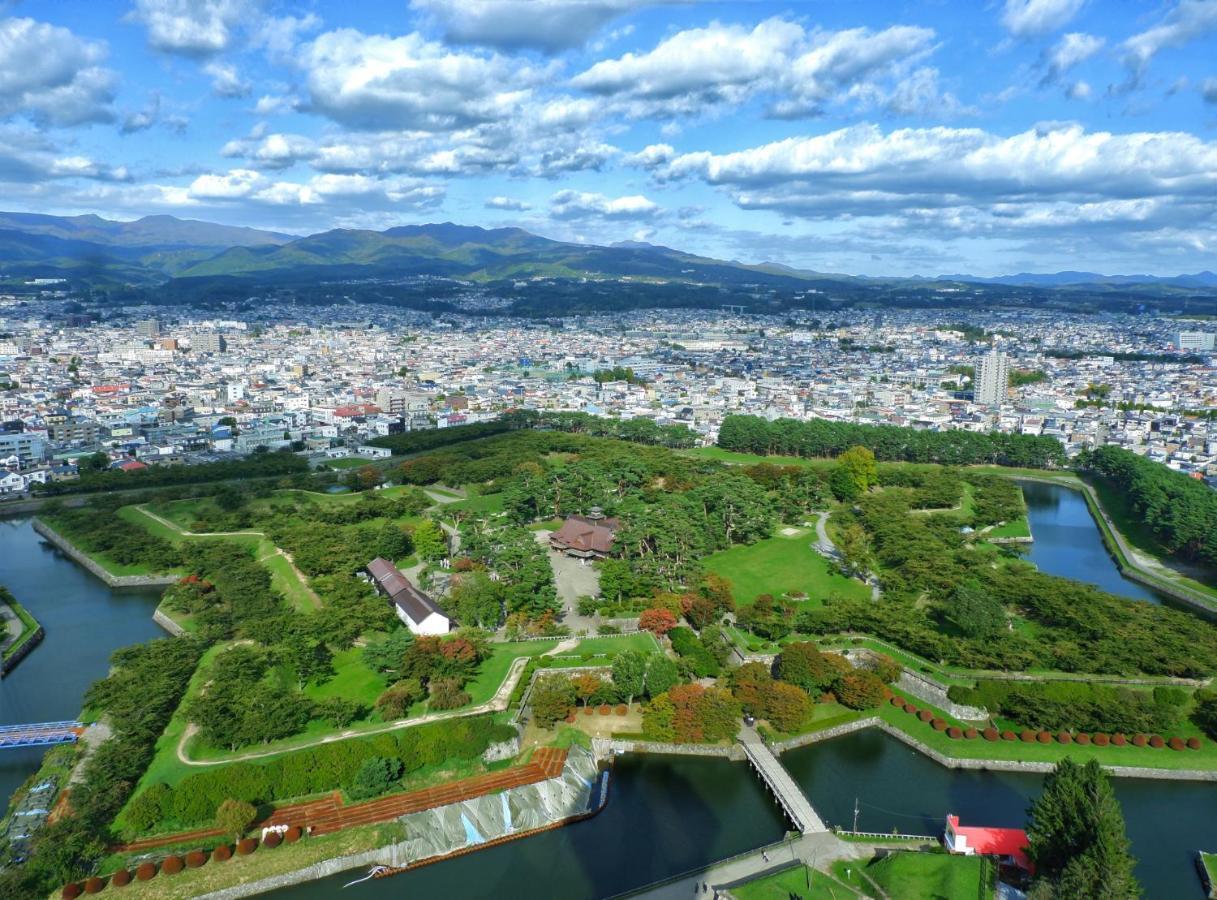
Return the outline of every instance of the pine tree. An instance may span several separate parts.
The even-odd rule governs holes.
[[[1108,779],[1096,761],[1091,760],[1081,767],[1067,757],[1059,763],[1045,781],[1043,793],[1028,811],[1029,856],[1036,864],[1036,898],[1102,897],[1117,900],[1139,897],[1140,890],[1133,874],[1134,861],[1130,853],[1121,810]]]

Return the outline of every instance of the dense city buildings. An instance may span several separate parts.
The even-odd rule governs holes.
[[[102,323],[67,325],[63,298],[51,293],[36,301],[9,301],[0,308],[0,376],[10,387],[0,393],[0,460],[23,479],[19,491],[38,481],[68,477],[83,457],[101,453],[107,467],[197,462],[285,447],[321,460],[333,453],[353,454],[376,436],[490,420],[509,410],[570,411],[688,426],[709,444],[727,414],[896,424],[931,430],[958,429],[1051,435],[1070,453],[1113,443],[1200,477],[1217,477],[1217,368],[1185,321],[1143,316],[1081,316],[1014,310],[962,316],[951,311],[838,311],[830,314],[742,315],[728,311],[659,310],[548,321],[419,313],[375,306],[302,307],[265,302],[254,316],[220,318],[180,309],[150,319],[147,308],[125,308]]]

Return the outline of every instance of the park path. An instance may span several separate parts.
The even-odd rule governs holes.
[[[143,505],[139,505],[134,508],[142,514],[177,533],[184,538],[255,536],[270,541],[269,537],[263,532],[255,530],[248,530],[224,532],[194,532],[185,530],[175,523],[153,512]],[[272,543],[275,552],[258,558],[258,562],[262,562],[274,555],[282,556],[315,609],[320,609],[323,605],[320,596],[313,590],[309,581],[302,571],[298,569],[291,555],[286,551]]]
[[[192,758],[186,752],[188,742],[198,731],[197,726],[191,722],[185,728],[176,748],[177,759],[185,765],[200,767],[223,765],[255,759],[270,757],[352,738],[364,737],[413,727],[441,720],[458,718],[505,710],[530,658],[522,655],[513,661],[506,676],[491,700],[466,709],[424,714],[414,718],[397,720],[376,728],[365,730],[350,730],[289,747],[271,750],[246,753],[214,760],[200,760]],[[556,643],[554,647],[540,655],[552,656],[574,648],[579,642],[575,639],[567,639]]]
[[[830,560],[839,564],[842,560],[842,555],[828,534],[826,526],[829,515],[827,511],[818,511],[815,527],[817,536],[816,542],[812,545],[815,550]],[[868,572],[865,582],[870,588],[872,601],[877,601],[881,596],[881,588],[877,579],[874,574]]]

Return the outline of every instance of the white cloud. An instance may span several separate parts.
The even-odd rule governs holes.
[[[0,18],[0,117],[22,112],[41,123],[66,126],[111,121],[115,116],[112,106],[116,81],[114,73],[100,65],[108,53],[104,43],[81,39],[67,29],[26,18]]]
[[[123,134],[130,134],[145,130],[153,126],[158,120],[160,115],[161,97],[159,91],[152,91],[148,102],[142,109],[129,111],[123,118],[120,129]]]
[[[288,168],[300,161],[313,158],[317,153],[313,141],[301,135],[273,133],[261,137],[233,140],[226,143],[221,150],[221,155],[228,158],[241,158],[261,168],[274,169]]]
[[[129,17],[146,25],[149,45],[165,52],[200,58],[212,56],[228,48],[234,41],[238,30],[253,21],[261,0],[135,0],[135,6]]]
[[[250,83],[242,78],[238,69],[234,64],[217,61],[212,61],[203,66],[203,71],[211,78],[213,92],[218,96],[228,98],[237,98],[247,96],[251,89]]]
[[[934,33],[931,29],[898,25],[875,32],[864,27],[839,31],[806,30],[799,23],[775,16],[752,27],[716,23],[675,33],[650,51],[598,62],[572,79],[573,86],[614,99],[629,116],[697,115],[720,104],[737,105],[759,94],[773,99],[770,113],[783,117],[815,115],[828,103],[851,101],[869,106],[885,106],[900,114],[922,109],[926,100],[938,113],[959,105],[939,93],[936,70],[913,68],[934,50]],[[916,80],[913,88],[903,83]]]
[[[1181,46],[1217,30],[1217,0],[1181,0],[1167,14],[1160,23],[1127,39],[1124,43],[1126,65],[1130,70],[1134,84],[1157,53],[1166,48]]]
[[[1084,4],[1085,0],[1006,0],[1002,15],[1002,24],[1012,35],[1022,38],[1036,37],[1053,32],[1063,27],[1071,21]]]
[[[1201,94],[1205,101],[1209,103],[1217,104],[1217,78],[1208,78],[1200,85]]]
[[[293,111],[299,106],[299,99],[290,95],[263,95],[257,101],[253,111],[258,115],[273,115]]]
[[[1065,34],[1046,54],[1047,78],[1054,80],[1075,66],[1089,59],[1101,50],[1105,43],[1104,38],[1084,33],[1076,32]]]
[[[488,209],[506,210],[515,211],[526,211],[532,209],[532,205],[523,200],[502,196],[494,196],[485,201],[484,206]]]
[[[860,125],[817,136],[791,138],[731,154],[691,153],[676,157],[657,171],[663,177],[697,177],[726,189],[739,207],[815,219],[884,217],[905,222],[916,219],[945,229],[1008,229],[1023,225],[1042,227],[1064,221],[1119,223],[1138,228],[1176,215],[1195,221],[1212,220],[1217,209],[1217,144],[1178,131],[1119,134],[1085,131],[1080,125],[1068,124],[1044,126],[1004,138],[980,129],[928,128],[884,131],[873,125]]]
[[[653,219],[660,211],[658,205],[641,195],[635,195],[612,198],[600,193],[580,192],[572,190],[563,190],[554,194],[550,201],[550,215],[558,219]]]
[[[350,127],[370,129],[400,128],[435,132],[467,127],[476,123],[507,119],[518,112],[530,95],[530,89],[544,76],[545,70],[494,54],[455,52],[441,44],[427,41],[416,33],[394,38],[378,35],[365,35],[351,28],[324,33],[302,49],[301,62],[306,70],[312,109]]]
[[[309,206],[329,203],[344,208],[352,204],[378,206],[393,206],[419,209],[430,208],[442,202],[445,192],[444,186],[399,178],[380,179],[362,175],[338,174],[316,175],[306,181],[272,180],[258,171],[247,169],[233,169],[223,173],[209,173],[196,177],[184,193],[191,202],[248,202],[278,206]]]
[[[441,28],[446,39],[458,43],[480,44],[503,49],[530,48],[553,52],[581,45],[610,20],[636,8],[653,4],[664,0],[412,0],[411,5],[415,10],[429,15]]]

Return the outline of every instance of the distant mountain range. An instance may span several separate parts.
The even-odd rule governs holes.
[[[0,212],[0,278],[67,277],[94,284],[155,284],[169,280],[232,279],[282,283],[323,280],[434,275],[486,282],[544,277],[563,279],[629,279],[654,283],[721,285],[734,288],[758,285],[796,290],[847,283],[875,287],[938,281],[1049,288],[1151,284],[1166,288],[1217,288],[1217,275],[1211,272],[1176,276],[1107,276],[1091,273],[1022,274],[987,278],[965,275],[902,279],[870,279],[817,273],[774,263],[754,265],[708,258],[645,242],[623,241],[605,247],[550,240],[517,228],[486,229],[449,223],[401,226],[382,231],[337,229],[303,237],[159,215],[123,223],[91,215],[70,217]]]
[[[1083,285],[1108,285],[1161,284],[1185,287],[1217,287],[1217,273],[1209,271],[1171,276],[1139,275],[1105,275],[1091,272],[1064,271],[1055,273],[1022,273],[991,277],[967,275],[941,275],[935,280],[968,282],[988,284],[1020,285],[1042,287],[1057,287]]]

